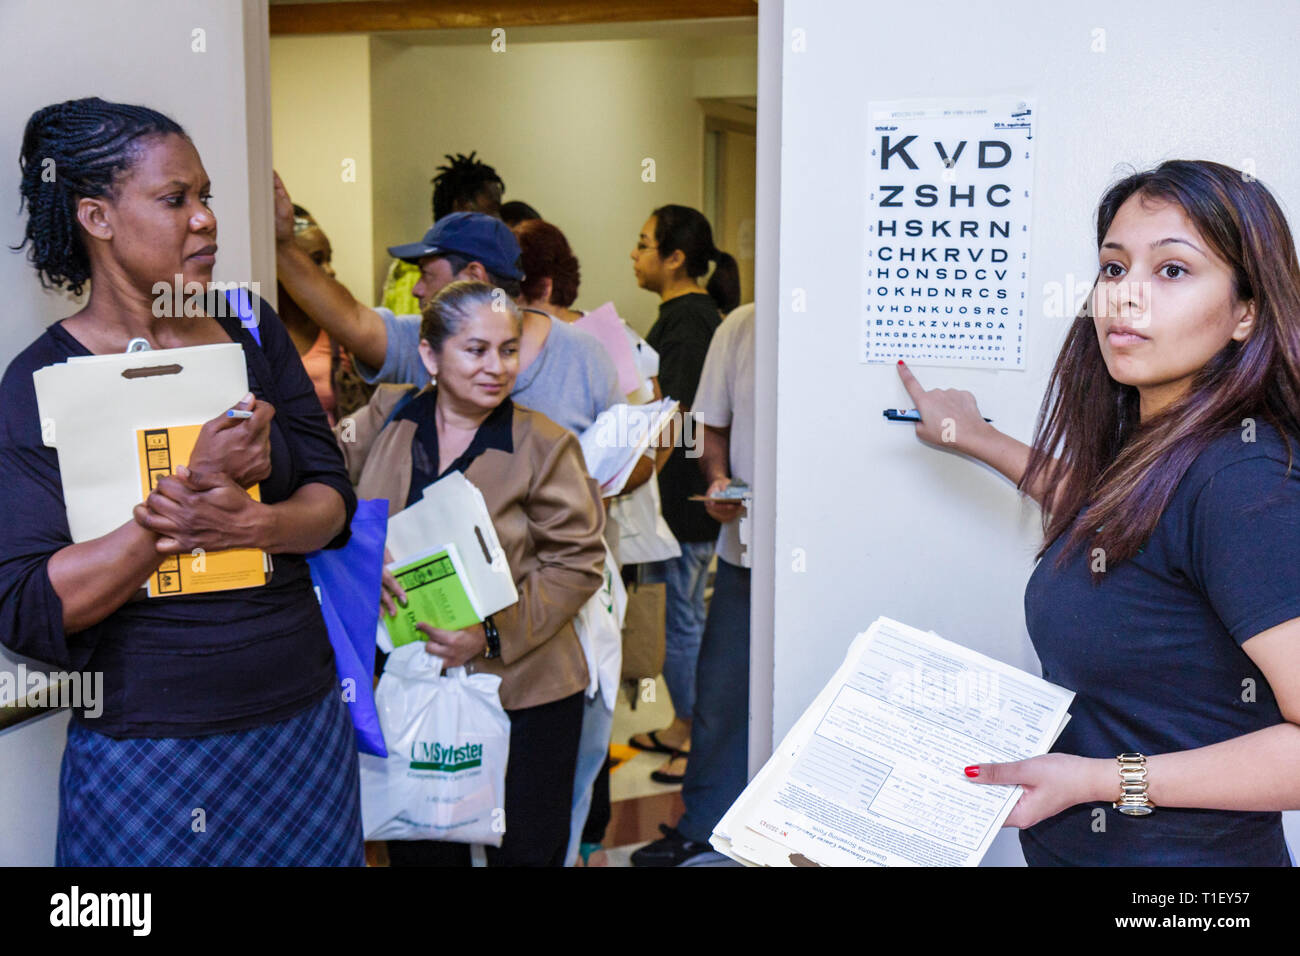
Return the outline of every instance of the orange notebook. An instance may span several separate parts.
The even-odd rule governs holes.
[[[148,597],[175,596],[259,586],[266,584],[268,556],[259,549],[231,549],[222,551],[168,556],[148,581]],[[179,465],[188,463],[202,425],[137,430],[142,489],[145,497],[151,492],[160,478],[174,473]],[[246,489],[254,500],[260,500],[258,484]]]

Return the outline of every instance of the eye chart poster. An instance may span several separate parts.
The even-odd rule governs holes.
[[[867,202],[861,362],[894,364],[898,359],[924,366],[1024,369],[1033,168],[1033,100],[1013,96],[982,99],[893,101],[869,103],[866,192]]]

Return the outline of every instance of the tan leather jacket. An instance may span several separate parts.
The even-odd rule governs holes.
[[[500,635],[501,655],[491,661],[477,656],[466,669],[501,675],[500,699],[505,710],[513,710],[553,702],[585,689],[589,681],[586,660],[571,620],[603,583],[604,546],[602,540],[605,516],[597,485],[588,476],[577,438],[541,414],[515,405],[512,425],[513,453],[487,448],[467,468],[464,476],[482,492],[521,598],[518,603],[492,616]],[[368,404],[334,429],[359,498],[388,498],[390,516],[405,508],[412,474],[412,445],[417,426],[413,420],[397,420],[383,424],[398,399],[416,386],[382,386]]]

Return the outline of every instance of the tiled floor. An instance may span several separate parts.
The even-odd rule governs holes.
[[[625,684],[618,697],[613,722],[612,739],[615,744],[627,744],[630,737],[638,733],[661,729],[671,723],[674,713],[670,697],[660,676],[653,685],[646,685],[636,691],[637,703],[634,710],[629,701],[629,685]],[[649,774],[658,769],[667,761],[667,755],[638,751],[636,756],[619,766],[611,776],[611,802],[678,791],[681,786],[661,784],[650,779]]]
[[[667,760],[667,755],[633,750],[633,756],[616,766],[610,777],[611,821],[605,834],[610,866],[631,866],[628,858],[634,849],[659,836],[658,823],[673,824],[681,814],[680,785],[659,783],[650,779],[650,773],[660,768]],[[664,728],[673,720],[673,708],[663,680],[660,676],[654,683],[635,688],[626,683],[620,691],[613,721],[612,740],[615,745],[625,745],[633,734]],[[630,702],[634,693],[637,699],[635,709]]]
[[[611,822],[606,834],[607,854],[610,866],[630,866],[629,856],[648,841],[659,838],[658,823],[674,824],[684,809],[680,800],[680,785],[661,784],[650,779],[650,774],[664,765],[669,757],[661,753],[637,752],[635,756],[619,765],[610,776]],[[668,727],[674,715],[671,699],[661,675],[654,683],[635,688],[625,684],[620,691],[613,721],[612,742],[623,745],[635,734]],[[718,854],[709,853],[698,859],[701,865],[720,865],[709,861],[715,856],[725,864],[733,862]],[[706,592],[706,604],[711,595],[711,580]],[[634,693],[636,698],[635,708],[630,700]]]

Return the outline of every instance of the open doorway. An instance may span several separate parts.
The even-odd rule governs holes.
[[[714,227],[716,245],[734,255],[739,265],[742,302],[752,302],[754,297],[754,261],[756,173],[756,130],[757,100],[755,96],[700,100],[705,126],[703,167],[704,185],[704,212]]]

